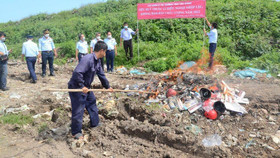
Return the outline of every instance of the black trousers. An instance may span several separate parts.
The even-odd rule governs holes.
[[[128,40],[123,42],[123,43],[126,55],[127,59],[130,60],[133,58],[133,48],[132,39]],[[129,51],[129,55],[128,57],[128,53]]]
[[[210,43],[209,48],[210,57],[209,62],[209,66],[208,66],[211,70],[213,66],[214,56],[216,50],[217,44],[215,43]]]

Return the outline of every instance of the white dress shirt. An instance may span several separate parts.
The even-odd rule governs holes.
[[[98,40],[96,38],[92,40],[90,44],[90,48],[91,46],[93,49],[94,51],[94,49],[95,44],[99,41],[104,41],[102,39]]]
[[[3,52],[5,54],[3,55],[8,55],[9,53],[5,44],[3,41],[0,41],[0,52]]]
[[[217,29],[213,29],[208,33],[207,34],[209,38],[209,43],[217,43],[218,33],[217,34]]]
[[[107,45],[108,46],[108,50],[114,50],[116,45],[117,45],[117,43],[115,39],[113,38],[109,38],[111,39],[107,38],[105,39],[104,40],[104,41]]]
[[[39,39],[39,51],[50,51],[54,49],[55,47],[54,43],[52,38],[49,37],[47,38],[43,36],[43,37]]]
[[[88,45],[87,41],[81,41],[81,40],[77,42],[76,47],[76,48],[79,52],[80,53],[87,54],[88,52]]]
[[[36,43],[35,44],[32,40],[28,40],[28,41],[23,43],[22,52],[23,55],[25,55],[25,57],[36,57],[39,53],[38,47]]]
[[[132,39],[132,35],[135,35],[135,33],[132,29],[128,28],[129,29],[122,29],[121,32],[121,36],[120,37],[125,41]]]

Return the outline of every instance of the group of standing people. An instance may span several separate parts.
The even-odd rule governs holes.
[[[94,48],[95,44],[99,41],[103,41],[107,44],[108,48],[106,52],[106,60],[107,72],[113,72],[114,70],[114,64],[115,56],[117,56],[117,44],[116,40],[112,36],[112,32],[108,31],[104,40],[101,37],[101,33],[97,32],[95,38],[91,40],[90,44],[89,46],[87,42],[84,34],[79,34],[79,40],[76,45],[76,60],[80,62],[81,62],[82,57],[83,57],[88,54],[88,47],[90,47],[90,53],[93,53]],[[121,30],[120,41],[120,46],[124,45],[124,49],[126,54],[127,60],[131,60],[133,57],[133,52],[132,35],[136,35],[138,29],[135,31],[128,27],[128,23],[126,21],[123,25],[123,29]],[[101,66],[104,72],[104,58],[101,58]]]
[[[106,52],[106,58],[107,72],[113,72],[114,68],[114,61],[115,57],[117,54],[117,44],[116,40],[112,37],[112,34],[109,30],[106,35],[108,37],[103,40],[102,40],[101,35],[101,33],[96,33],[96,37],[92,40],[91,39],[90,47],[90,51],[91,55],[94,51],[94,48],[96,44],[98,41],[103,41],[107,44],[108,48]],[[76,44],[76,60],[80,62],[83,57],[88,54],[88,47],[89,47],[87,42],[85,39],[85,35],[83,34],[79,34],[79,40]],[[101,66],[104,72],[104,57],[100,59],[101,61]]]
[[[36,62],[40,63],[40,58],[42,61],[42,77],[46,76],[47,63],[49,66],[50,76],[55,76],[53,67],[54,57],[58,57],[53,39],[50,36],[50,31],[47,29],[43,31],[44,36],[39,39],[38,46],[33,40],[33,36],[29,35],[26,37],[27,41],[23,43],[22,50],[22,61],[26,60],[27,65],[30,75],[31,83],[37,83],[37,77],[35,71],[35,66]],[[9,90],[7,86],[7,80],[8,68],[7,64],[8,58],[9,53],[12,53],[12,49],[8,50],[6,44],[5,46],[6,35],[4,32],[0,32],[0,89],[4,91]],[[76,44],[76,57],[77,61],[82,62],[82,58],[87,54],[93,54],[95,46],[98,41],[104,41],[101,37],[101,33],[96,33],[96,38],[92,39],[89,46],[87,42],[84,34],[79,34],[79,40]],[[116,40],[112,36],[112,32],[108,31],[104,40],[108,48],[105,53],[106,58],[107,72],[114,72],[114,61],[117,54],[117,44]],[[120,47],[123,44],[127,59],[130,60],[134,57],[133,56],[132,35],[135,35],[138,30],[134,31],[128,27],[128,23],[125,22],[121,31],[120,42]],[[101,66],[104,72],[104,57],[99,59],[101,62]],[[90,46],[90,53],[89,52],[89,48]]]

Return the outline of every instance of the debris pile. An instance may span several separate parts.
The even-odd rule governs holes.
[[[218,81],[217,79],[204,75],[185,72],[179,69],[175,70],[169,71],[163,75],[159,75],[152,78],[149,83],[144,85],[138,86],[130,86],[130,88],[155,92],[155,94],[150,94],[146,96],[148,99],[145,101],[147,105],[154,104],[159,104],[168,111],[176,108],[180,111],[189,111],[189,113],[193,113],[199,109],[204,112],[205,117],[213,120],[217,119],[227,110],[231,112],[237,113],[241,115],[247,113],[246,109],[240,104],[249,104],[249,100],[246,98],[244,98],[246,93],[230,87],[223,81]]]

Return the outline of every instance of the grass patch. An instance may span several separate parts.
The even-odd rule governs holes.
[[[38,131],[40,133],[44,131],[49,128],[47,124],[48,123],[43,123],[39,126]]]
[[[8,114],[0,117],[0,122],[4,124],[13,124],[24,125],[29,124],[33,122],[33,118],[32,117],[28,115],[16,114]]]
[[[154,104],[147,105],[145,106],[148,111],[159,111],[160,110],[162,106],[156,103],[152,103]]]

